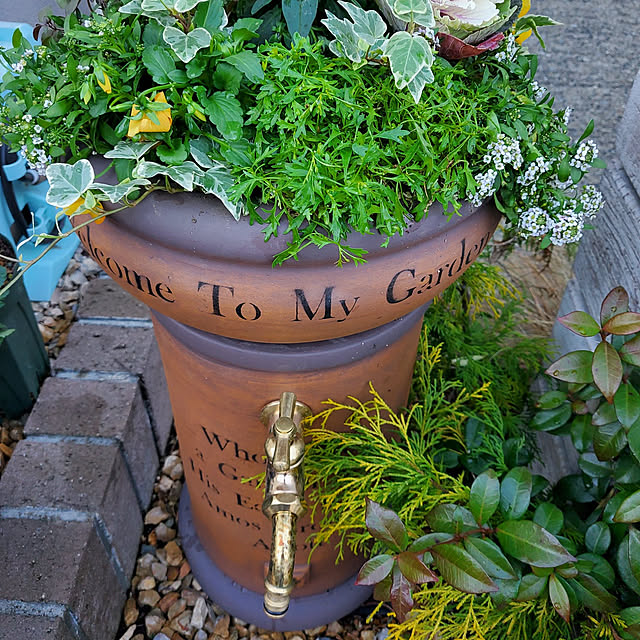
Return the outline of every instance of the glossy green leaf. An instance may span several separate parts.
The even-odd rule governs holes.
[[[629,607],[618,612],[618,615],[627,626],[621,633],[621,637],[625,640],[631,639],[636,640],[640,639],[640,606],[633,607]]]
[[[500,502],[500,483],[495,472],[490,469],[476,477],[470,489],[469,507],[475,519],[478,524],[485,524],[495,512]]]
[[[581,603],[588,608],[605,613],[610,613],[616,611],[618,607],[616,598],[612,595],[594,578],[585,574],[580,574],[570,582]]]
[[[501,579],[493,577],[493,580],[499,590],[492,592],[489,594],[495,606],[501,608],[516,600],[520,586],[520,578],[510,579]]]
[[[616,422],[598,427],[595,430],[593,440],[593,448],[599,460],[610,460],[618,456],[625,447],[627,443],[627,439],[625,429],[617,420]]]
[[[394,556],[386,554],[381,554],[370,559],[363,565],[359,572],[356,580],[356,584],[361,585],[373,585],[380,582],[390,574],[394,563]]]
[[[558,408],[568,400],[568,396],[566,392],[562,391],[554,390],[547,392],[540,397],[536,403],[536,407],[543,410],[549,410]]]
[[[631,335],[629,334],[640,332],[640,313],[627,311],[615,316],[608,320],[603,329],[608,332],[615,335]]]
[[[530,424],[533,429],[540,431],[546,431],[551,432],[562,427],[569,421],[572,416],[572,406],[567,402],[554,409],[538,411],[533,417]]]
[[[467,551],[482,567],[488,575],[494,578],[509,580],[517,577],[511,565],[498,546],[490,540],[485,538],[467,537],[464,541],[464,546]]]
[[[568,563],[559,567],[553,570],[557,573],[556,574],[564,578],[568,579],[576,577],[578,574],[578,570],[575,563]]]
[[[506,518],[515,520],[523,516],[529,507],[531,494],[532,480],[530,471],[522,466],[511,470],[502,480],[500,487],[500,507]]]
[[[629,447],[632,453],[636,460],[640,463],[640,419],[638,419],[631,427],[628,432],[627,436]]]
[[[571,610],[568,593],[555,574],[552,574],[549,578],[549,596],[555,611],[568,623],[570,620]]]
[[[421,560],[417,558],[416,554],[409,551],[405,551],[397,556],[398,567],[407,580],[412,583],[418,584],[422,584],[430,582],[437,582],[438,578],[436,574],[424,564]]]
[[[550,503],[546,502],[538,505],[533,516],[533,521],[552,534],[558,534],[562,529],[564,522],[564,516],[561,510],[556,506]]]
[[[469,530],[477,528],[477,523],[471,512],[467,509],[458,505],[450,504],[438,505],[427,514],[426,519],[429,526],[434,532],[441,532],[453,534],[457,534]]]
[[[599,555],[603,555],[609,547],[611,543],[611,532],[607,524],[603,522],[596,522],[587,529],[585,536],[585,543],[589,551]]]
[[[423,552],[431,549],[435,545],[447,542],[453,538],[453,534],[447,533],[429,533],[417,539],[409,545],[407,551],[418,552]]]
[[[629,566],[633,575],[638,582],[640,582],[640,534],[635,527],[630,527],[628,537],[628,550]]]
[[[630,428],[640,417],[640,396],[631,383],[627,382],[621,384],[614,397],[614,404],[617,418],[625,427]]]
[[[589,383],[593,381],[592,367],[593,355],[592,351],[582,350],[578,350],[564,355],[547,368],[546,373],[554,378],[568,382],[577,383]]]
[[[503,551],[523,562],[540,567],[554,567],[576,559],[566,551],[554,536],[532,521],[525,521],[510,520],[500,524],[497,528],[497,536]]]
[[[639,596],[640,594],[640,583],[636,578],[632,572],[629,560],[629,537],[627,534],[619,545],[616,554],[616,564],[619,576],[621,577],[626,586]]]
[[[638,465],[634,456],[630,455],[625,455],[623,451],[616,464],[614,471],[614,479],[618,485],[627,487],[632,489],[640,483],[640,465]]]
[[[593,453],[584,453],[579,456],[578,465],[583,472],[590,477],[601,478],[609,477],[613,470],[612,464],[608,461],[602,461]]]
[[[406,528],[397,514],[392,510],[384,507],[376,502],[371,500],[367,500],[366,507],[365,523],[370,534],[377,540],[384,542],[396,551],[403,551],[407,545],[408,539]]]
[[[593,425],[600,426],[608,424],[617,420],[616,411],[614,405],[602,401],[597,410],[594,414],[592,420]]]
[[[583,573],[587,573],[593,577],[607,589],[612,589],[615,583],[615,572],[612,566],[602,556],[591,553],[586,553],[578,556],[579,563],[583,566],[580,570]],[[588,563],[588,568],[583,567]]]
[[[621,286],[617,286],[610,291],[604,299],[601,306],[600,317],[601,325],[605,325],[610,319],[619,314],[628,311],[629,307],[629,297],[625,289]]]
[[[548,584],[548,576],[537,576],[532,573],[526,575],[522,578],[516,600],[522,602],[524,601],[535,600],[539,598]]]
[[[596,320],[589,314],[583,311],[574,311],[564,316],[558,317],[558,322],[577,334],[584,337],[589,337],[597,335],[600,331],[600,327]]]
[[[449,584],[459,590],[468,593],[486,593],[497,590],[496,585],[477,561],[459,544],[446,544],[434,548],[432,552],[435,563],[443,579]]]
[[[640,522],[640,490],[637,490],[623,500],[616,512],[614,518],[614,522],[631,523]]]
[[[577,417],[571,422],[570,429],[570,436],[574,446],[580,452],[584,452],[591,447],[595,428],[592,424],[590,415],[582,415]]]
[[[622,360],[627,363],[636,366],[640,366],[640,336],[636,336],[623,344],[619,350],[619,354]]]
[[[619,387],[622,380],[622,364],[619,356],[616,350],[607,341],[603,341],[598,344],[593,354],[592,373],[594,383],[609,402],[613,402],[613,398]]]

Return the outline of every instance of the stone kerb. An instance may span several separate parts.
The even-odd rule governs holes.
[[[172,416],[162,368],[147,309],[105,278],[89,282],[64,349],[53,363],[53,376],[46,380],[25,427],[25,439],[18,444],[0,483],[0,565],[3,575],[0,581],[0,636],[17,640],[113,640],[136,559],[145,511],[149,503],[160,456],[169,438]]]

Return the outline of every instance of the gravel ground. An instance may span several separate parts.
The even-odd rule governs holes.
[[[237,640],[242,637],[251,640],[322,640],[330,638],[341,640],[384,640],[387,634],[384,615],[377,616],[370,624],[366,622],[367,613],[376,605],[365,606],[354,615],[317,628],[283,633],[265,631],[230,615],[207,597],[194,577],[181,549],[181,543],[176,531],[179,494],[183,484],[183,468],[174,434],[171,440],[159,474],[156,480],[151,506],[145,517],[145,526],[135,573],[123,614],[118,640]]]

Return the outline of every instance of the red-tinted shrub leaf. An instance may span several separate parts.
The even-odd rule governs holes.
[[[613,402],[613,398],[621,383],[623,371],[621,361],[617,351],[607,341],[603,341],[598,344],[593,354],[592,372],[594,383],[610,403]]]
[[[600,327],[594,318],[589,314],[583,311],[575,311],[558,318],[558,322],[577,334],[584,337],[590,337],[599,333]]]
[[[403,576],[398,567],[394,567],[393,578],[390,592],[391,596],[391,604],[400,622],[404,621],[408,612],[413,608],[413,601],[411,591],[411,586],[408,580]]]
[[[368,530],[372,536],[378,540],[385,542],[392,548],[397,551],[402,551],[406,547],[408,540],[407,533],[404,525],[398,515],[392,510],[386,508],[371,500],[367,500],[366,513],[365,522]]]
[[[603,327],[604,330],[615,335],[629,335],[640,331],[640,313],[626,311],[613,317],[606,322]]]
[[[437,575],[420,560],[417,557],[415,553],[407,552],[400,553],[397,558],[398,562],[398,566],[403,575],[412,583],[421,584],[429,582],[436,582],[438,579]]]
[[[374,557],[367,561],[361,568],[356,580],[356,585],[373,585],[385,579],[390,573],[393,567],[394,557],[387,554],[383,554]]]
[[[637,366],[640,366],[640,336],[636,336],[624,344],[622,346],[619,350],[619,355],[624,362]]]
[[[604,325],[614,316],[628,311],[629,305],[629,297],[626,291],[623,287],[619,286],[611,290],[604,299],[601,307],[600,318],[601,325]]]
[[[561,357],[546,370],[546,373],[554,378],[568,382],[579,383],[588,383],[593,382],[592,368],[593,352],[585,350],[577,350],[569,353]]]

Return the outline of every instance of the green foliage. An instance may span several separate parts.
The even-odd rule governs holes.
[[[602,638],[629,640],[640,635],[640,534],[634,525],[640,521],[640,466],[636,457],[640,425],[633,366],[625,361],[622,382],[602,386],[612,394],[610,404],[595,382],[569,385],[543,394],[531,426],[554,433],[571,435],[579,450],[581,474],[564,478],[551,490],[523,466],[535,453],[528,438],[521,440],[518,455],[512,450],[504,419],[526,409],[526,393],[519,408],[508,402],[497,403],[486,385],[460,405],[460,382],[451,375],[442,344],[431,348],[432,326],[427,320],[422,354],[416,369],[411,408],[396,415],[377,398],[364,412],[354,407],[346,425],[351,431],[336,436],[316,427],[310,430],[312,446],[310,451],[315,497],[325,510],[317,541],[347,543],[358,552],[368,548],[376,555],[363,568],[361,583],[376,584],[375,597],[391,601],[398,623],[389,625],[391,638],[493,639],[502,638],[553,640]],[[602,345],[612,328],[620,335],[611,346],[617,353],[640,332],[623,290],[613,290],[603,304],[600,322],[581,314],[571,314],[562,321],[578,334],[592,334],[596,322]],[[477,311],[473,321],[467,305],[458,310],[467,332],[487,318],[487,312]],[[497,411],[503,421],[489,434],[478,430],[478,424]],[[468,298],[453,290],[446,303],[453,309]],[[377,434],[382,447],[377,455],[369,447],[375,442],[370,434]],[[520,338],[514,326],[508,337],[515,349]],[[458,420],[444,419],[448,403]],[[384,425],[392,438],[384,449]],[[327,421],[339,407],[335,406],[322,415]],[[377,502],[368,502],[365,524],[364,503],[368,496]],[[419,442],[425,446],[423,455],[417,456]],[[448,308],[441,299],[432,307]],[[433,419],[425,431],[423,417]],[[499,379],[503,368],[491,374]]]

